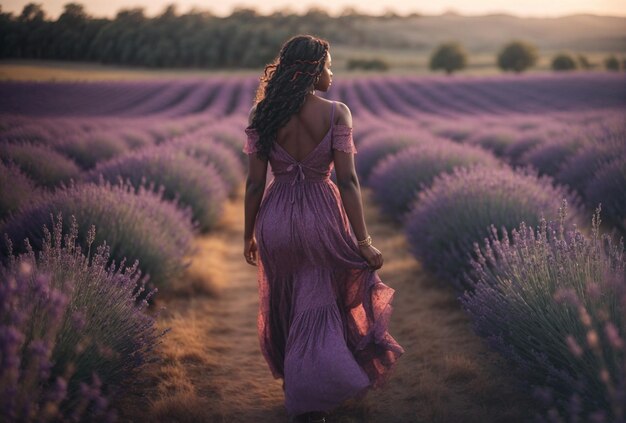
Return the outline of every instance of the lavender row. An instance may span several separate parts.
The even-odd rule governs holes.
[[[458,76],[453,79],[440,77],[390,76],[360,77],[343,80],[337,76],[332,91],[323,95],[328,99],[345,101],[357,116],[387,116],[393,120],[413,119],[418,114],[453,117],[481,115],[530,114],[558,111],[582,111],[603,108],[624,108],[626,104],[626,77],[620,74],[590,73],[569,74],[501,75],[494,77],[480,77]],[[216,77],[214,78],[141,81],[135,82],[88,82],[78,83],[8,82],[0,83],[0,95],[4,100],[0,106],[0,114],[16,113],[34,116],[110,116],[138,117],[149,116],[167,118],[198,115],[220,117],[245,114],[252,104],[257,78],[251,77]]]

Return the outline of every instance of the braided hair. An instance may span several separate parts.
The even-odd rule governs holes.
[[[320,76],[324,68],[329,48],[328,41],[309,35],[297,35],[288,40],[282,47],[278,57],[271,63],[265,66],[264,75],[260,77],[260,83],[256,93],[255,102],[257,106],[253,119],[248,128],[254,128],[259,135],[257,143],[258,156],[264,159],[268,159],[279,129],[287,123],[291,116],[299,112],[305,101],[307,92]]]

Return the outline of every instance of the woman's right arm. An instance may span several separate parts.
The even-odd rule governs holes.
[[[354,163],[354,153],[334,149],[333,154],[338,188],[340,193],[344,208],[357,240],[364,240],[369,235],[366,227],[363,210],[360,186]],[[372,245],[367,246],[359,246],[359,250],[363,256],[373,268],[378,269],[382,267],[383,261],[381,252]],[[345,125],[352,128],[352,117],[349,108],[341,102],[337,102],[337,124]]]
[[[252,150],[256,150],[252,145],[248,155],[248,173],[246,181],[244,204],[244,254],[248,263],[256,265],[256,241],[254,238],[254,227],[256,218],[265,190],[268,161],[259,159]],[[248,124],[251,124],[256,109],[254,105],[250,110]],[[247,143],[254,138],[247,138]],[[249,258],[252,252],[252,259]]]

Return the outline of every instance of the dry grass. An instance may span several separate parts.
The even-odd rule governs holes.
[[[256,328],[258,300],[256,268],[246,264],[243,258],[243,185],[237,197],[230,202],[219,230],[197,240],[198,252],[185,280],[176,282],[173,289],[159,296],[159,304],[167,306],[159,325],[172,328],[161,348],[164,363],[147,371],[146,393],[142,400],[128,399],[122,404],[125,421],[219,422],[286,422],[280,381],[273,380],[259,349]],[[473,334],[468,319],[456,301],[453,291],[424,271],[408,252],[405,238],[400,228],[382,217],[370,200],[370,193],[366,188],[363,192],[368,227],[376,246],[383,252],[385,263],[379,274],[382,280],[396,290],[390,332],[406,350],[385,389],[371,392],[363,401],[348,401],[334,412],[328,422],[515,422],[524,420],[532,411],[532,401],[515,389],[516,383],[498,357],[487,350],[482,340]]]
[[[200,78],[219,76],[230,76],[237,77],[245,75],[257,75],[260,70],[238,69],[223,71],[190,68],[178,69],[156,69],[128,66],[105,65],[92,62],[81,62],[38,60],[13,60],[0,60],[0,80],[41,81],[93,81],[106,80],[111,81],[126,80]]]

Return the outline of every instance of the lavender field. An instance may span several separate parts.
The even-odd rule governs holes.
[[[386,228],[380,235],[406,244],[408,266],[402,267],[407,284],[401,296],[448,295],[455,300],[447,313],[461,313],[511,376],[498,382],[516,391],[510,396],[528,401],[506,410],[506,404],[480,403],[436,416],[449,400],[421,384],[398,379],[396,389],[417,400],[388,404],[397,417],[371,405],[346,410],[342,421],[456,421],[461,414],[469,421],[626,421],[626,275],[623,238],[626,233],[626,75],[588,72],[584,73],[513,75],[490,77],[426,77],[376,76],[337,80],[323,97],[344,102],[352,110],[357,170],[368,201],[380,211],[375,220]],[[250,420],[254,415],[232,410],[204,398],[191,376],[174,395],[166,389],[168,375],[152,367],[197,348],[189,321],[160,316],[159,304],[183,311],[195,296],[216,294],[191,281],[182,290],[180,280],[188,280],[200,254],[218,269],[218,279],[226,279],[246,263],[219,262],[202,252],[206,241],[218,238],[239,248],[232,212],[243,213],[241,192],[245,177],[244,130],[258,80],[254,77],[215,77],[134,82],[2,82],[0,88],[0,232],[3,236],[0,294],[0,412],[16,421],[53,421],[57,419],[131,420],[139,412],[122,399],[129,393],[151,398],[149,417],[176,420],[178,411],[192,421]],[[474,357],[449,368],[447,383],[486,392]],[[397,330],[402,345],[418,345],[423,315],[407,304]],[[255,272],[245,269],[249,289],[244,303],[254,318]],[[424,372],[408,353],[404,373],[426,380]],[[218,366],[199,351],[194,366]],[[260,384],[271,383],[269,374],[244,374]],[[452,356],[464,347],[441,344]],[[277,399],[269,393],[262,408]],[[450,323],[467,332],[465,323]],[[410,282],[427,277],[429,284]],[[219,370],[206,376],[220,379]],[[396,252],[391,245],[385,257]]]

